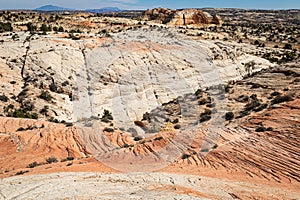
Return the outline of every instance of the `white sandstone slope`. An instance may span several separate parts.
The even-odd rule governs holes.
[[[188,93],[193,93],[200,87],[221,84],[231,80],[240,79],[249,72],[257,71],[272,66],[269,62],[263,59],[243,53],[244,46],[220,41],[197,41],[189,39],[183,35],[177,35],[175,30],[170,28],[149,28],[147,29],[138,29],[114,34],[109,38],[89,38],[78,40],[73,40],[55,34],[43,36],[20,33],[18,41],[14,41],[8,36],[1,36],[5,41],[0,45],[1,65],[1,71],[3,78],[9,75],[10,79],[16,81],[15,90],[0,89],[0,92],[8,96],[17,95],[26,87],[29,91],[26,98],[34,100],[37,113],[45,104],[50,107],[48,115],[61,120],[74,121],[99,115],[106,109],[112,111],[115,119],[122,123],[141,119],[143,114],[170,100]],[[56,92],[49,92],[54,97],[50,103],[38,98],[42,90],[49,90],[52,84],[56,86]],[[245,69],[246,64],[253,61],[252,69]],[[8,103],[15,103],[12,99]]]
[[[240,197],[244,199],[273,199],[275,194],[278,199],[296,199],[300,196],[293,191],[283,188],[275,187],[271,187],[257,183],[256,184],[243,182],[224,180],[216,178],[209,178],[201,176],[172,174],[164,173],[138,173],[116,174],[94,173],[56,173],[52,174],[5,178],[0,180],[0,199],[85,199],[171,199],[185,199],[189,200],[194,199],[236,199]]]

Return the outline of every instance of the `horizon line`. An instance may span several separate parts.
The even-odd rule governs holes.
[[[252,8],[234,7],[195,7],[177,8],[172,9],[174,8],[161,7],[149,8],[131,9],[124,9],[113,6],[108,6],[96,8],[84,8],[80,9],[72,8],[67,8],[55,5],[49,5],[43,5],[46,6],[52,6],[64,8],[65,9],[55,11],[57,12],[62,11],[83,11],[95,9],[112,8],[117,8],[121,10],[119,11],[129,11],[131,10],[142,11],[150,9],[151,10],[157,8],[164,8],[173,10],[190,9],[230,9],[249,10],[300,10],[300,8]],[[12,8],[0,9],[0,11],[33,11],[52,12],[56,12],[54,11],[50,11],[36,10],[44,6],[39,6],[41,7],[33,8]]]

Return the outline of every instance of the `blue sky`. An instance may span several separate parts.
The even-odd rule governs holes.
[[[190,7],[197,8],[209,7],[220,8],[250,8],[273,9],[290,9],[288,8],[300,9],[300,0],[238,0],[173,0],[0,0],[0,9],[30,9],[40,7],[40,6],[50,4],[70,8],[82,9],[91,8],[98,8],[110,6],[117,7],[124,9],[142,9],[158,7],[175,8],[186,8]]]

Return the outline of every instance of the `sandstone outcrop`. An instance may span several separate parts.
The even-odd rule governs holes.
[[[255,198],[270,199],[275,195],[280,199],[299,199],[298,193],[300,177],[299,168],[299,125],[299,83],[300,70],[297,66],[277,67],[270,69],[266,69],[252,77],[230,84],[226,93],[227,102],[226,106],[235,114],[236,118],[224,125],[222,129],[214,133],[210,132],[209,123],[203,123],[194,130],[185,130],[178,132],[173,129],[162,130],[158,133],[153,133],[148,138],[138,137],[129,132],[115,129],[105,131],[105,126],[115,126],[99,122],[95,127],[87,121],[72,127],[67,127],[63,124],[50,123],[40,120],[17,119],[4,117],[0,118],[0,177],[14,176],[9,178],[1,179],[1,198],[32,198],[37,193],[49,192],[49,186],[56,192],[52,195],[62,195],[58,181],[66,183],[74,189],[67,194],[63,193],[66,198],[90,197],[99,194],[97,190],[82,186],[94,182],[92,186],[102,188],[103,184],[115,195],[117,191],[110,189],[116,186],[120,188],[127,186],[145,187],[143,195],[164,191],[163,197],[170,195],[188,199],[194,196],[213,198],[228,196],[229,199],[251,199]],[[113,169],[124,171],[155,171],[167,173],[144,173],[142,178],[137,173],[115,174],[97,174],[93,173],[83,174],[66,173],[37,176],[33,174],[61,172],[84,172],[88,171],[105,172],[117,172]],[[144,117],[143,123],[135,123],[139,126],[144,126],[155,111],[162,116],[162,111],[168,112],[171,108],[173,113],[178,110],[176,100],[164,105],[164,109],[157,108]],[[200,111],[211,107],[211,104],[203,105],[201,99],[195,99]],[[51,163],[46,163],[45,159],[52,156],[63,162]],[[170,173],[189,173],[198,175],[183,179],[188,175],[168,174]],[[167,123],[184,124],[181,119],[177,121],[173,119]],[[171,162],[163,162],[169,158],[170,152],[173,156]],[[202,98],[206,97],[203,92],[197,92],[198,96]],[[126,192],[134,198],[139,198],[139,195]],[[245,110],[249,112],[245,116],[239,117]],[[70,161],[62,161],[68,157],[75,157]],[[15,176],[23,173],[34,176]],[[32,168],[28,167],[34,162],[38,164]],[[260,109],[260,105],[268,104]],[[228,189],[228,185],[232,185],[232,189]],[[84,193],[91,189],[92,193]],[[111,194],[104,194],[111,198]],[[204,185],[208,190],[203,190]],[[81,193],[72,191],[82,191]]]
[[[114,34],[111,38],[95,38],[80,40],[72,40],[61,35],[35,36],[30,37],[28,33],[20,34],[18,41],[13,41],[8,37],[4,37],[4,42],[0,48],[1,57],[0,61],[2,78],[3,82],[0,88],[1,95],[5,95],[9,99],[1,102],[0,110],[5,116],[9,114],[5,111],[4,106],[14,105],[14,109],[7,110],[10,112],[23,106],[25,102],[33,104],[32,112],[38,113],[40,118],[54,118],[71,122],[75,122],[81,119],[101,115],[104,109],[110,110],[116,120],[130,119],[127,123],[142,119],[143,114],[166,102],[184,94],[193,93],[199,88],[234,80],[242,79],[248,72],[243,64],[254,61],[252,72],[259,71],[264,68],[268,68],[273,65],[264,59],[244,53],[241,45],[228,43],[220,41],[195,41],[176,34],[174,30],[155,28],[150,28],[143,30],[127,31],[123,33]],[[51,95],[51,99],[46,100],[39,97],[43,91],[48,91]],[[129,108],[125,116],[118,115],[119,109]],[[48,106],[47,112],[40,113],[44,106]],[[125,121],[120,121],[122,125]]]
[[[213,24],[220,25],[222,24],[222,20],[220,16],[216,15],[211,15],[207,12],[195,9],[173,10],[162,8],[156,8],[154,9],[145,11],[144,15],[144,19],[149,20],[153,20],[162,23],[170,25],[181,26],[190,25],[194,25]]]

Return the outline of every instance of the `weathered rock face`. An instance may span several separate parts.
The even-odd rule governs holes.
[[[266,60],[243,53],[242,48],[225,42],[199,41],[190,40],[184,36],[176,35],[174,30],[156,28],[132,31],[115,34],[111,38],[76,40],[72,40],[55,35],[41,36],[32,36],[29,43],[26,34],[20,36],[20,41],[13,41],[5,36],[5,42],[0,48],[1,59],[0,60],[2,78],[4,86],[0,88],[0,93],[8,97],[7,102],[1,101],[1,112],[5,114],[2,109],[12,103],[16,110],[20,103],[29,101],[34,103],[33,112],[39,113],[39,118],[45,116],[39,112],[47,105],[49,110],[44,114],[49,118],[53,117],[60,120],[75,121],[81,118],[86,118],[103,113],[103,109],[108,109],[114,113],[120,113],[115,105],[122,105],[117,108],[131,108],[126,115],[133,121],[141,119],[144,113],[148,112],[156,107],[177,97],[189,93],[194,93],[199,87],[203,87],[234,79],[240,79],[248,73],[243,64],[254,60],[253,72],[272,65]],[[38,97],[43,90],[49,91],[53,98],[47,101]],[[124,117],[115,115],[115,119],[124,119]]]
[[[221,25],[222,23],[222,19],[217,15],[213,16],[206,12],[200,11],[202,10],[192,9],[176,10],[172,10],[161,8],[156,8],[152,10],[147,10],[144,14],[144,18],[148,20],[155,20],[165,24],[173,25],[177,26],[188,25],[197,25],[210,24],[214,24]]]

